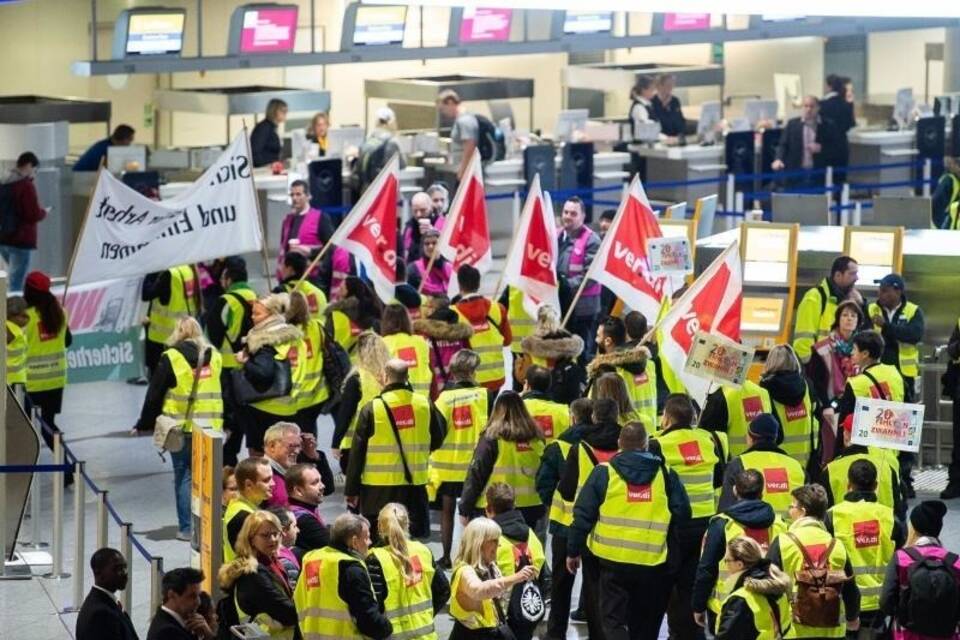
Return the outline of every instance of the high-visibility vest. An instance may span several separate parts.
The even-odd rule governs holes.
[[[773,410],[780,422],[783,433],[783,440],[779,447],[799,462],[805,468],[815,445],[816,433],[819,427],[814,418],[813,407],[809,388],[807,388],[801,402],[794,406],[787,406],[771,399]]]
[[[652,361],[648,359],[646,369],[640,374],[633,373],[622,367],[617,367],[617,373],[624,380],[632,407],[649,429],[657,425],[657,375]]]
[[[956,230],[960,229],[960,215],[958,215],[958,206],[960,203],[956,202],[952,202],[949,207],[948,224],[946,229],[951,230]]]
[[[222,366],[221,355],[211,348],[210,353],[210,362],[200,367],[195,396],[189,421],[184,423],[183,432],[191,433],[194,426],[222,430],[223,422],[223,404],[220,374]],[[164,352],[170,363],[176,379],[176,387],[168,390],[164,398],[162,409],[163,414],[177,420],[185,420],[189,407],[189,401],[194,382],[196,371],[178,349],[170,348]]]
[[[292,386],[289,394],[252,403],[251,406],[275,416],[290,417],[296,415],[298,408],[296,402],[298,391],[297,383],[302,377],[302,370],[305,360],[299,357],[299,343],[289,342],[283,344],[273,345],[275,350],[274,359],[278,362],[286,360],[290,363]]]
[[[436,640],[437,636],[434,625],[434,616],[431,585],[435,571],[432,553],[425,545],[414,540],[407,540],[409,559],[412,566],[411,576],[405,577],[400,571],[393,556],[383,547],[372,548],[371,553],[380,563],[387,588],[387,597],[383,603],[385,616],[390,620],[393,628],[392,638],[401,638],[407,640]]]
[[[283,287],[289,294],[295,290],[302,293],[307,303],[307,307],[309,315],[312,320],[323,321],[324,312],[328,303],[326,295],[321,289],[317,287],[307,280],[301,281],[292,281],[283,283]]]
[[[435,402],[435,407],[446,422],[447,432],[442,446],[430,454],[430,470],[431,484],[439,484],[445,482],[463,482],[477,444],[487,421],[488,407],[488,396],[486,388],[477,386],[449,389],[440,393]]]
[[[542,503],[536,490],[535,481],[545,445],[541,440],[536,439],[528,441],[513,442],[498,438],[497,442],[498,450],[497,457],[491,474],[475,505],[479,509],[484,509],[486,505],[486,487],[496,482],[502,482],[511,486],[515,493],[515,506],[519,508],[541,505]]]
[[[721,386],[722,392],[727,408],[728,422],[726,431],[731,456],[736,456],[746,451],[749,446],[747,435],[750,422],[762,413],[772,413],[772,405],[769,392],[752,381],[746,379],[739,389],[731,387]],[[712,430],[722,430],[722,425],[700,425]]]
[[[667,559],[667,536],[671,518],[665,478],[666,468],[662,465],[649,485],[636,485],[627,483],[611,464],[608,483],[604,498],[600,506],[598,519],[588,538],[587,547],[598,558],[620,563],[644,566],[662,565]]]
[[[897,341],[898,361],[897,366],[902,376],[916,378],[919,374],[919,350],[917,344]],[[892,321],[902,318],[908,322],[912,320],[919,308],[916,304],[906,301],[892,319]],[[869,303],[868,308],[868,315],[871,319],[876,316],[885,317],[885,313],[877,303]],[[875,330],[880,332],[882,327],[874,323]]]
[[[232,343],[239,340],[244,318],[246,313],[245,304],[249,305],[258,298],[256,292],[245,286],[240,286],[232,289],[221,296],[225,303],[226,316],[224,323],[226,329],[223,343],[220,347],[220,351],[223,358],[223,368],[228,369],[238,368],[239,366],[232,348]],[[238,295],[243,301],[237,299]]]
[[[13,338],[11,342],[7,344],[6,351],[7,384],[27,384],[27,369],[28,345],[25,330],[14,322],[7,320],[6,325],[8,331],[12,334]]]
[[[817,286],[806,291],[798,305],[793,337],[793,346],[797,356],[802,363],[806,363],[811,357],[814,344],[829,335],[834,322],[838,301],[836,297],[832,295],[827,279],[825,277]]]
[[[480,361],[476,374],[476,381],[480,384],[492,383],[505,378],[505,366],[503,354],[504,337],[500,330],[503,322],[503,315],[500,304],[492,302],[487,317],[476,323],[472,323],[459,309],[455,304],[453,308],[462,322],[471,324],[474,330],[474,335],[469,339],[470,349],[478,353]]]
[[[510,324],[512,336],[511,351],[515,354],[523,353],[521,343],[524,338],[533,334],[536,328],[536,320],[529,315],[523,305],[523,292],[515,286],[510,286],[508,295],[507,316]]]
[[[252,622],[259,627],[260,631],[277,640],[292,640],[294,637],[294,627],[286,627],[272,618],[267,613],[262,612],[252,617],[241,608],[237,595],[236,589],[234,589],[234,603],[240,623]]]
[[[371,486],[425,485],[428,480],[428,462],[429,458],[431,407],[428,399],[405,388],[383,392],[372,401],[374,428],[367,444],[366,457],[360,484]],[[399,436],[411,480],[405,477],[404,466],[397,440]],[[396,426],[396,433],[387,414],[388,410]]]
[[[180,317],[184,315],[196,316],[198,312],[197,299],[197,288],[198,284],[192,267],[188,265],[182,265],[168,270],[170,277],[170,292],[169,303],[165,305],[156,300],[152,300],[149,306],[147,340],[158,343],[164,344],[173,332]]]
[[[553,492],[549,518],[558,524],[569,527],[574,522],[573,509],[576,499],[587,480],[593,468],[599,464],[605,464],[616,454],[618,450],[603,450],[595,449],[581,440],[578,447],[578,473],[577,484],[574,499],[570,501],[564,500],[558,489]],[[566,460],[571,444],[561,440],[559,442],[563,455],[563,459]]]
[[[352,439],[355,433],[356,427],[361,409],[380,394],[382,388],[378,378],[365,369],[357,368],[356,370],[359,377],[361,396],[347,430],[341,441],[340,450],[350,450],[352,443]]]
[[[774,520],[769,527],[763,529],[747,528],[723,512],[714,516],[724,521],[724,538],[727,543],[738,537],[748,537],[758,542],[765,553],[776,538],[787,529],[787,525],[778,515],[774,515]],[[718,568],[718,577],[708,601],[708,608],[715,613],[719,613],[722,604],[732,590],[733,585],[730,581],[732,574],[727,569],[726,563],[721,557]],[[784,623],[790,618],[783,619]]]
[[[504,577],[515,574],[521,568],[521,559],[525,557],[526,561],[523,566],[530,565],[535,567],[539,572],[542,568],[545,560],[545,554],[542,544],[532,528],[529,528],[526,541],[516,541],[501,534],[497,551],[496,562],[501,572]]]
[[[544,399],[527,397],[523,399],[525,405],[532,418],[538,424],[548,445],[561,436],[570,426],[569,406]]]
[[[361,327],[352,320],[343,311],[335,310],[329,314],[327,322],[333,324],[332,330],[335,341],[348,352],[352,362],[356,365],[356,344],[359,336],[363,331]]]
[[[843,545],[847,552],[861,596],[861,611],[877,611],[880,607],[880,596],[886,568],[895,551],[895,545],[892,538],[894,526],[893,509],[879,503],[862,500],[854,502],[839,502],[831,508],[834,535]]]
[[[739,456],[744,470],[756,470],[763,476],[765,484],[761,500],[772,507],[776,513],[789,520],[789,509],[792,503],[791,491],[805,484],[805,473],[803,465],[795,458],[773,451],[748,451]]]
[[[559,491],[560,490],[555,488],[551,501],[548,517],[550,521],[559,525],[569,527],[573,522],[573,507],[574,501],[568,501],[564,500]],[[572,445],[568,442],[564,440],[557,440],[556,444],[559,448],[561,455],[561,465],[564,465]]]
[[[302,559],[302,570],[294,592],[294,601],[299,617],[299,624],[304,640],[331,640],[335,639],[354,640],[361,640],[365,638],[359,630],[346,602],[339,597],[340,565],[344,562],[354,563],[362,567],[366,574],[366,565],[355,557],[329,546],[307,552]],[[369,589],[373,595],[372,583]]]
[[[789,530],[807,550],[815,561],[823,555],[833,538],[823,527],[822,523],[805,522],[800,526],[794,525]],[[793,632],[789,637],[798,638],[844,638],[846,633],[846,621],[843,602],[841,597],[839,624],[833,627],[815,627],[807,626],[795,621],[793,623]],[[804,559],[801,551],[788,535],[781,535],[779,539],[783,571],[793,579],[804,566]],[[831,570],[843,572],[847,561],[847,554],[843,545],[837,542],[834,546],[828,560],[828,565]],[[796,600],[797,586],[794,580],[792,586],[793,591],[791,600]]]
[[[895,478],[899,477],[898,473],[890,463],[888,457],[882,450],[872,449],[865,453],[842,454],[827,464],[826,469],[829,479],[829,483],[835,504],[840,503],[847,492],[849,482],[848,475],[851,465],[858,460],[868,460],[873,463],[877,471],[877,502],[892,509],[895,503],[893,486]]]
[[[324,328],[319,320],[311,319],[302,328],[303,337],[291,357],[295,358],[296,366],[292,366],[292,370],[297,373],[297,377],[294,381],[294,388],[296,389],[295,404],[298,410],[314,407],[326,401],[330,395],[330,390],[323,373],[323,342],[326,338]]]
[[[499,618],[492,598],[482,600],[480,611],[467,610],[463,606],[458,596],[461,573],[465,565],[459,565],[454,568],[451,580],[451,595],[449,605],[449,611],[451,616],[469,630],[494,629],[499,625]]]
[[[660,445],[664,460],[677,474],[687,493],[690,503],[693,518],[709,517],[716,513],[717,492],[714,485],[715,467],[721,460],[717,452],[718,444],[711,433],[703,429],[693,428],[679,428],[660,433],[656,438]]]
[[[904,385],[903,378],[897,368],[891,365],[875,364],[866,368],[864,372],[850,378],[847,381],[856,397],[883,399],[895,402],[904,402]],[[876,379],[877,385],[867,375],[868,373]]]
[[[27,346],[27,373],[26,390],[30,392],[45,391],[64,388],[67,380],[66,337],[68,322],[65,309],[63,325],[58,333],[49,333],[42,325],[38,311],[33,306],[27,309],[28,322],[25,330]]]
[[[772,604],[768,596],[754,592],[743,586],[730,594],[730,598],[737,597],[743,599],[753,615],[754,624],[757,640],[779,640],[784,637],[790,637],[790,631],[793,623],[790,603],[786,595],[780,595]],[[717,618],[717,631],[719,631],[719,623],[723,616],[721,613]],[[775,619],[780,622],[778,627]]]
[[[237,557],[232,545],[229,542],[227,526],[230,521],[236,516],[242,512],[254,513],[259,506],[249,501],[241,495],[236,495],[228,504],[224,512],[222,520],[222,543],[224,560],[224,564],[231,562]]]
[[[392,357],[398,358],[407,363],[409,380],[410,384],[414,391],[428,398],[433,379],[433,373],[430,362],[430,346],[423,336],[404,333],[397,333],[382,337]]]

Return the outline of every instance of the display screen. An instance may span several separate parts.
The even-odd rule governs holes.
[[[468,8],[464,8],[460,26],[459,39],[461,43],[504,42],[509,39],[512,13],[512,9]]]
[[[264,53],[293,52],[296,34],[298,11],[297,6],[286,7],[250,9],[244,13],[240,41],[240,53],[246,53],[255,54]]]
[[[741,318],[741,329],[748,332],[779,333],[781,329],[785,300],[779,297],[764,297],[744,296],[742,301]]]
[[[607,33],[612,32],[613,22],[613,12],[579,11],[567,11],[565,16],[564,25],[564,34]]]
[[[896,237],[893,233],[881,231],[858,231],[850,231],[850,248],[849,255],[856,260],[859,265],[859,282],[864,286],[876,286],[873,282],[896,270],[894,267],[896,247]]]
[[[357,9],[353,41],[353,45],[391,45],[402,44],[404,37],[406,17],[406,6],[361,6]]]
[[[132,13],[129,17],[128,30],[125,50],[127,55],[153,55],[178,54],[182,51],[185,13]]]
[[[705,30],[709,29],[711,25],[711,14],[707,13],[668,13],[664,15],[664,22],[663,31],[668,32],[691,31]]]
[[[744,279],[746,282],[789,285],[790,230],[785,228],[747,227],[746,233],[744,271]]]

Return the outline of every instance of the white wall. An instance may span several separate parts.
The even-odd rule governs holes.
[[[916,101],[921,102],[924,96],[925,75],[924,52],[926,43],[943,43],[945,38],[945,29],[926,29],[922,30],[869,34],[868,39],[868,83],[871,99],[880,103],[892,104],[897,90],[901,88],[912,87]],[[943,84],[943,67],[941,62],[932,62],[930,66],[930,80],[929,89],[931,98],[941,93]]]

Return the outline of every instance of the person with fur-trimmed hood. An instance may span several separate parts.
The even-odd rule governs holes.
[[[599,354],[587,365],[588,389],[589,396],[593,397],[593,383],[602,373],[615,372],[624,380],[631,400],[632,408],[650,425],[657,425],[657,375],[647,346],[628,346],[626,342],[627,336],[624,321],[616,317],[609,317],[598,327],[596,340]]]
[[[752,538],[741,536],[728,541],[725,559],[727,570],[737,576],[730,596],[723,602],[715,638],[719,640],[755,640],[768,637],[788,637],[791,625],[791,612],[789,598],[792,579],[766,557],[760,544]]]
[[[435,400],[443,389],[449,378],[449,369],[452,358],[458,351],[469,348],[469,340],[474,334],[473,327],[468,323],[462,322],[457,314],[450,308],[448,299],[444,296],[426,296],[422,310],[424,317],[413,321],[413,332],[427,339],[430,347],[430,365],[433,372],[433,382],[430,393],[431,400]]]
[[[525,383],[526,369],[533,364],[549,368],[553,374],[549,395],[552,401],[568,405],[578,398],[582,397],[586,382],[586,372],[577,360],[585,347],[582,338],[566,330],[561,326],[558,313],[554,307],[545,304],[539,307],[537,315],[537,324],[533,334],[526,337],[521,341],[522,357],[516,362],[515,379],[521,384]]]
[[[362,332],[368,330],[379,331],[379,321],[384,307],[380,300],[363,280],[355,276],[347,276],[341,284],[334,301],[327,306],[325,312],[326,316],[325,323],[333,334],[335,341],[348,352],[353,360],[357,339]]]

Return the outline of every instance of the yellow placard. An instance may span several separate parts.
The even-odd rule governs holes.
[[[776,333],[781,331],[784,311],[785,299],[780,297],[745,296],[742,301],[741,320],[741,330],[749,332]]]

